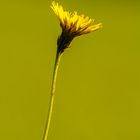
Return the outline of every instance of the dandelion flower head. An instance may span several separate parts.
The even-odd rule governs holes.
[[[63,46],[63,49],[67,48],[72,40],[73,40],[73,38],[81,35],[93,32],[103,27],[101,23],[98,24],[94,24],[94,19],[92,19],[87,16],[82,15],[78,15],[76,11],[72,13],[64,10],[63,7],[54,1],[53,0],[51,7],[54,12],[58,18],[60,22],[60,25],[62,29],[62,33],[58,40],[58,46]]]

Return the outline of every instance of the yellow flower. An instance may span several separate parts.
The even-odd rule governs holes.
[[[62,51],[69,46],[70,42],[72,41],[74,37],[78,36],[92,32],[93,32],[103,27],[101,23],[97,24],[94,24],[94,20],[89,18],[87,15],[86,17],[83,15],[78,15],[77,12],[73,12],[73,13],[66,11],[64,11],[63,7],[57,3],[53,1],[51,7],[52,8],[54,12],[57,16],[60,22],[60,25],[62,29],[62,33],[58,40],[58,47],[62,46],[61,47]]]

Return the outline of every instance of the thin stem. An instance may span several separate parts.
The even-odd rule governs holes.
[[[62,53],[57,52],[55,62],[53,74],[52,82],[51,91],[50,100],[48,114],[47,120],[44,133],[43,140],[47,140],[50,126],[51,119],[53,110],[54,100],[55,95],[56,81],[58,70],[60,60]]]

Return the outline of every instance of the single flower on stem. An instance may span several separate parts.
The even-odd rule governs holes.
[[[44,133],[43,140],[47,140],[51,119],[53,108],[55,94],[55,90],[56,80],[58,70],[60,59],[66,48],[67,48],[71,45],[70,44],[74,38],[79,36],[93,32],[103,27],[101,23],[95,24],[94,25],[94,20],[89,18],[88,16],[80,15],[77,14],[77,12],[74,12],[72,13],[64,10],[63,7],[54,1],[53,0],[51,7],[54,12],[58,18],[60,23],[61,29],[62,27],[62,32],[60,36],[58,37],[57,44],[57,49],[55,62],[53,75],[51,93],[50,102],[49,107],[48,116],[46,124]]]

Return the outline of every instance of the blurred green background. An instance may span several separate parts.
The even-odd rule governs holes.
[[[140,140],[140,34],[140,2],[137,0],[86,0],[59,0],[58,2],[63,5],[65,9],[72,11],[77,10],[80,14],[84,14],[96,19],[96,23],[102,22],[104,27],[102,30],[77,38],[71,43],[71,49],[67,50],[63,56],[61,62],[57,80],[56,94],[54,110],[48,140],[136,140]],[[56,40],[61,31],[58,20],[50,8],[51,1],[43,0],[1,0],[0,3],[0,140],[42,140],[47,113],[50,94],[51,81],[56,50]]]

